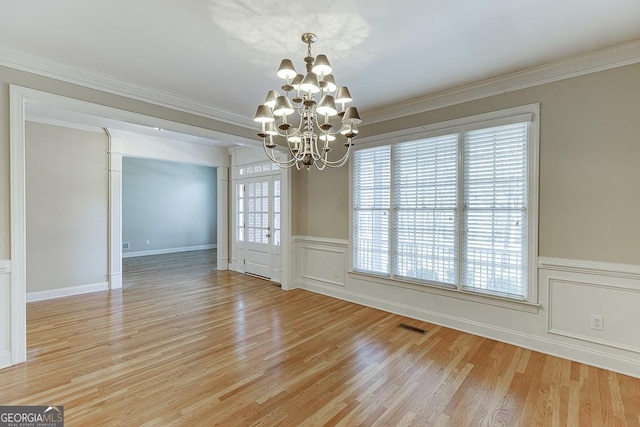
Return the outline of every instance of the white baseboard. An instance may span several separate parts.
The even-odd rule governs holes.
[[[228,261],[228,258],[218,258],[217,261],[217,270],[228,270],[230,265]]]
[[[216,249],[218,245],[214,244],[208,245],[203,245],[184,247],[172,248],[149,250],[143,251],[127,252],[123,252],[122,257],[124,258],[128,258],[154,255],[175,253],[182,252],[186,252],[199,250]]]
[[[123,280],[122,273],[112,273],[110,277],[110,289],[121,289],[123,285]]]
[[[0,352],[0,369],[10,366],[12,363],[11,351],[8,350]]]
[[[346,289],[317,283],[312,283],[303,279],[297,283],[300,288],[325,295],[427,322],[510,344],[551,355],[640,378],[640,359],[621,357],[615,355],[563,342],[492,325],[485,324],[454,316],[448,315],[390,301],[380,299],[358,293],[351,292]]]
[[[89,284],[49,290],[32,292],[27,292],[26,299],[27,302],[32,302],[45,300],[64,297],[81,294],[109,290],[109,286],[108,282],[101,282],[99,283]]]

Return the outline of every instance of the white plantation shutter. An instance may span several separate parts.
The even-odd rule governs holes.
[[[433,130],[410,129],[406,134],[393,133],[392,137],[398,141],[385,146],[359,149],[354,153],[352,174],[353,270],[403,280],[450,287],[455,290],[493,295],[528,302],[537,301],[535,266],[537,251],[538,125],[539,105],[530,105],[456,120],[448,127],[433,124]],[[439,132],[438,136],[431,137],[430,132]]]
[[[391,186],[390,179],[390,147],[386,146],[360,150],[354,153],[353,181],[354,185],[353,200],[354,207],[353,214],[353,227],[354,231],[353,248],[353,264],[354,270],[379,274],[389,274],[389,246],[390,190]]]
[[[456,244],[457,158],[457,146],[458,136],[454,134],[421,140],[402,143],[393,147],[394,201],[394,275],[415,279],[420,279],[452,284],[456,284],[457,254]]]
[[[472,131],[464,133],[463,174],[464,213],[463,218],[461,274],[461,285],[466,289],[500,294],[510,297],[527,298],[527,122]]]

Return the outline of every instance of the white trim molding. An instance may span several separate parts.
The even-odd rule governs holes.
[[[538,267],[541,269],[556,271],[590,274],[601,276],[606,276],[632,279],[640,281],[640,265],[601,262],[593,261],[565,259],[562,258],[538,257]]]
[[[185,247],[170,248],[150,250],[130,252],[125,252],[122,254],[122,258],[128,258],[146,256],[165,254],[203,250],[216,249],[218,244],[207,244],[205,245],[200,245]]]
[[[109,230],[108,234],[109,238],[108,248],[109,252],[109,270],[108,274],[110,289],[121,289],[123,284],[122,267],[122,159],[123,157],[121,153],[114,151],[111,135],[108,129],[103,129],[108,137],[108,158],[109,164],[108,191],[109,195],[108,206],[109,211],[108,226]]]
[[[227,270],[229,267],[229,250],[228,246],[229,236],[228,223],[229,201],[229,167],[218,167],[216,171],[217,191],[217,199],[216,203],[217,207],[217,242],[215,246],[217,250],[217,270]]]
[[[101,282],[92,284],[74,286],[42,291],[36,291],[27,293],[26,298],[26,302],[33,302],[70,296],[103,291],[109,291],[109,282]]]
[[[633,340],[634,336],[640,337],[637,333],[633,333],[640,317],[636,314],[637,320],[629,319],[635,312],[640,301],[640,287],[635,289],[622,285],[606,285],[583,282],[549,278],[549,305],[548,332],[583,341],[590,342],[637,353],[640,354],[640,339]],[[573,294],[600,296],[608,295],[611,300],[616,301],[614,310],[609,309],[607,315],[602,317],[608,319],[602,331],[589,329],[571,321],[556,320],[556,318],[565,315],[569,305],[576,304],[574,299],[567,301],[567,297],[563,301],[561,288],[573,288],[580,291]],[[598,302],[588,302],[580,304],[586,308],[574,310],[583,312],[579,314],[585,326],[592,311],[597,310],[599,314],[606,310],[606,306],[614,304]],[[617,330],[612,334],[608,333],[610,320],[609,315],[619,317],[618,325],[613,327]],[[619,333],[626,327],[627,332]],[[565,295],[570,293],[565,291]]]
[[[25,104],[28,99],[23,87],[10,85],[10,142],[9,146],[10,158],[10,210],[11,250],[12,270],[10,282],[11,304],[10,317],[11,341],[11,363],[16,364],[26,361],[26,197],[25,142]]]
[[[0,369],[10,366],[12,363],[12,355],[11,351],[0,351]]]
[[[7,259],[0,259],[0,369],[12,365],[11,336],[10,322],[11,320],[11,311],[10,307],[11,297],[11,260]]]

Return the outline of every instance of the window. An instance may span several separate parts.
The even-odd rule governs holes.
[[[388,277],[392,279],[422,282],[460,290],[492,294],[509,298],[530,301],[536,298],[532,271],[537,251],[537,227],[529,227],[537,218],[537,129],[531,125],[539,107],[526,114],[512,110],[456,121],[448,129],[444,123],[434,132],[425,131],[415,136],[387,145],[358,149],[354,154],[352,174],[352,226],[353,270]],[[533,107],[521,107],[529,111]]]

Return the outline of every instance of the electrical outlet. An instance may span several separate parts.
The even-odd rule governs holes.
[[[146,246],[149,246],[150,244],[150,240],[146,240],[145,243]]]
[[[591,329],[603,331],[604,329],[604,320],[602,315],[595,314],[591,314],[590,321],[590,325]]]

